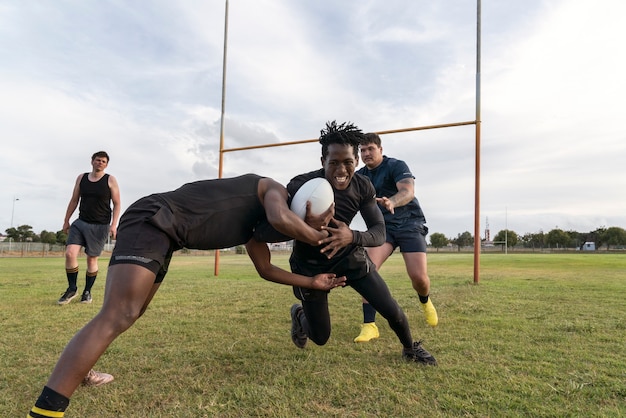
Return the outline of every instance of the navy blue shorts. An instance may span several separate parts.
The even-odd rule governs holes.
[[[426,253],[427,249],[426,236],[428,232],[428,229],[425,225],[414,222],[410,223],[404,223],[400,228],[389,226],[386,230],[386,241],[392,245],[394,250],[399,247],[401,253],[406,253],[421,252]]]

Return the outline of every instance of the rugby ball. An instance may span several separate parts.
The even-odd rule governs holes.
[[[326,179],[321,177],[319,178],[314,178],[304,183],[295,194],[291,202],[290,209],[302,219],[304,219],[306,215],[306,207],[307,201],[311,201],[311,213],[314,215],[318,215],[327,210],[334,201],[334,193],[331,185]]]

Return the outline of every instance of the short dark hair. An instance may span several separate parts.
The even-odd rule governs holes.
[[[101,158],[103,157],[107,159],[107,162],[111,161],[110,160],[109,155],[104,151],[98,151],[92,155],[91,161],[93,161],[97,158],[99,157]]]
[[[372,143],[378,146],[379,147],[381,147],[381,140],[378,134],[374,133],[366,133],[365,135],[364,133],[364,138],[361,144],[372,144]]]
[[[335,121],[331,122],[327,122],[325,128],[320,131],[320,136],[319,141],[322,146],[322,157],[326,158],[328,154],[328,146],[331,144],[352,145],[355,157],[358,157],[358,151],[359,145],[364,138],[363,131],[350,122],[346,122],[339,124]]]

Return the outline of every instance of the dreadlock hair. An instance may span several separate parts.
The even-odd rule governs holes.
[[[358,153],[359,145],[364,138],[364,135],[360,129],[350,122],[345,122],[338,125],[336,121],[326,122],[326,127],[320,131],[320,136],[319,141],[322,146],[322,158],[326,158],[328,154],[328,146],[332,144],[351,145],[353,148],[354,156],[358,158]]]

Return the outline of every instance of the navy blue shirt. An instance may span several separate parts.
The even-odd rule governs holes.
[[[408,166],[404,161],[383,156],[383,160],[380,165],[371,170],[365,166],[356,172],[367,177],[368,177],[374,185],[376,192],[376,197],[390,197],[394,195],[398,192],[396,185],[400,180],[407,178],[415,178],[412,174]],[[406,205],[394,208],[394,215],[384,207],[379,205],[384,217],[385,223],[387,228],[398,227],[410,220],[416,221],[420,224],[426,224],[425,216],[416,197]]]

